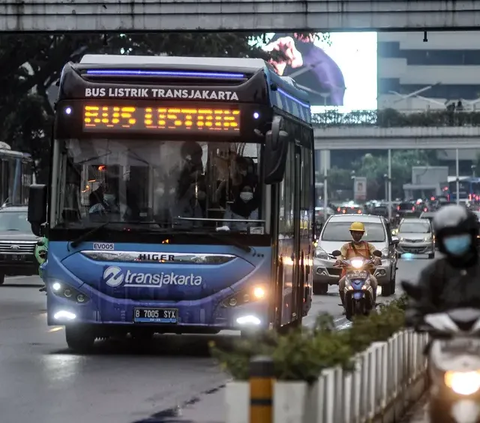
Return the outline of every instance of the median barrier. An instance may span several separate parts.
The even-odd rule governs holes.
[[[328,324],[312,330],[302,329],[286,335],[264,334],[250,341],[242,339],[232,351],[220,351],[213,349],[215,355],[235,379],[226,386],[226,423],[258,423],[254,420],[259,414],[258,406],[263,406],[264,423],[390,423],[400,421],[409,406],[418,400],[426,389],[424,349],[429,338],[424,334],[418,334],[403,328],[404,314],[401,301],[386,307],[381,314],[354,322],[351,329],[343,331],[333,331]],[[273,398],[260,398],[258,389],[251,383],[258,383],[258,375],[265,375],[264,386],[269,377],[273,388],[264,390],[266,394],[273,392]],[[252,360],[256,363],[255,370],[249,382],[249,364]],[[258,368],[260,362],[266,367],[264,372]],[[252,406],[257,408],[252,413]]]

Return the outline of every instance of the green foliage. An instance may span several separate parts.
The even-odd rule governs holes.
[[[276,380],[295,381],[301,380],[310,383],[314,382],[323,370],[330,367],[339,365],[346,369],[351,369],[354,355],[366,349],[372,342],[388,340],[392,335],[404,327],[404,314],[406,299],[402,297],[386,305],[377,313],[373,313],[369,316],[355,319],[351,328],[341,331],[335,331],[332,317],[324,314],[319,315],[313,329],[303,328],[295,329],[284,335],[271,331],[264,332],[236,341],[230,346],[218,347],[212,343],[211,348],[213,356],[220,362],[222,369],[228,372],[237,380],[247,380],[249,375],[249,364],[252,357],[259,355],[269,356],[273,359]]]
[[[480,126],[480,112],[453,112],[445,110],[427,110],[422,113],[406,113],[393,109],[357,111],[346,113],[341,113],[335,110],[314,114],[312,117],[313,122],[319,126],[325,127],[334,126],[367,126],[390,127],[435,127],[458,126]]]
[[[329,170],[329,187],[331,194],[338,190],[353,190],[353,184],[351,178],[351,170],[355,170],[355,176],[366,176],[368,183],[368,194],[369,198],[385,198],[385,176],[388,172],[388,159],[386,154],[369,154],[362,156],[351,164],[349,169],[339,169],[334,167]],[[438,165],[437,155],[428,150],[396,150],[392,152],[392,198],[403,197],[403,185],[411,182],[411,168],[414,166],[433,166]]]

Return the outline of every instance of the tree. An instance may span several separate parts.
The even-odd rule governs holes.
[[[69,61],[78,61],[83,55],[88,53],[111,54],[159,55],[239,57],[266,57],[260,48],[261,39],[253,33],[204,33],[184,34],[176,33],[172,34],[74,34],[52,35],[26,34],[2,35],[0,39],[0,83],[2,87],[2,95],[0,99],[0,139],[11,145],[13,149],[30,152],[41,168],[46,167],[51,129],[54,111],[51,106],[47,93],[48,89],[59,80],[63,66]]]
[[[392,153],[392,175],[391,179],[392,187],[392,198],[403,198],[403,185],[411,182],[411,168],[414,166],[423,166],[436,165],[438,162],[436,155],[429,154],[429,150],[397,150]],[[359,176],[366,176],[368,185],[368,196],[371,198],[385,198],[385,177],[388,173],[388,159],[384,156],[375,156],[371,154],[366,154],[361,160],[356,173]]]
[[[339,191],[345,191],[351,193],[353,189],[353,184],[351,170],[335,167],[331,167],[328,172],[328,186],[327,184],[330,199],[335,199]]]

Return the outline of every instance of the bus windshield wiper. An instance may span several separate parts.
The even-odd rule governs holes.
[[[89,231],[81,235],[70,243],[71,248],[75,248],[83,242],[88,241],[92,235],[93,235],[111,223],[111,222],[112,221],[108,220],[107,221],[100,225],[95,227]]]

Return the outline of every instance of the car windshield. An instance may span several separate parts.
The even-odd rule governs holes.
[[[406,222],[401,224],[399,228],[399,232],[404,233],[429,233],[430,231],[430,226],[429,222],[425,221],[427,222]]]
[[[262,212],[262,186],[259,182],[261,145],[255,144],[244,144],[228,142],[160,141],[148,140],[74,139],[70,140],[57,140],[61,152],[56,185],[56,203],[53,208],[53,227],[72,228],[85,228],[107,223],[114,229],[124,230],[130,228],[150,228],[157,231],[175,228],[193,230],[215,230],[222,228],[231,232],[248,232],[263,233]]]
[[[11,231],[16,231],[24,233],[31,233],[31,228],[30,224],[27,220],[27,212],[11,211],[2,211],[0,214],[0,232]]]
[[[353,222],[329,222],[325,227],[321,240],[326,241],[338,241],[347,242],[352,240],[350,232],[350,227]],[[386,237],[385,229],[382,224],[378,223],[363,222],[365,226],[365,233],[362,240],[370,242],[384,242]]]

